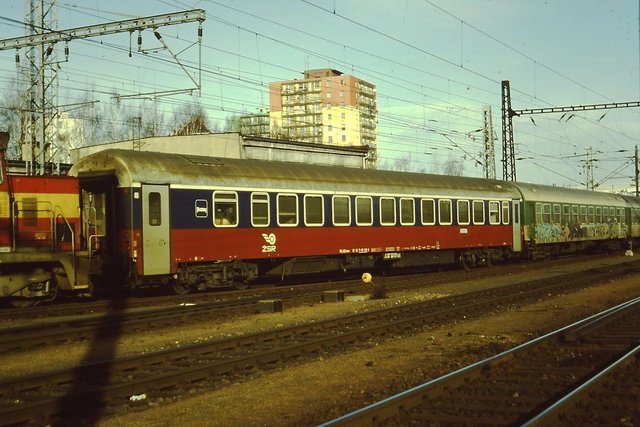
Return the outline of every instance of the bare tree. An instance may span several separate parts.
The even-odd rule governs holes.
[[[174,135],[185,135],[206,133],[210,133],[207,114],[202,105],[196,102],[192,104],[184,104],[174,111],[174,117],[173,121],[176,125],[173,132]]]
[[[140,116],[141,118],[141,137],[151,137],[160,136],[164,134],[162,130],[166,127],[164,112],[160,110],[158,101],[156,99],[151,103],[150,108],[142,108]],[[145,103],[144,106],[149,106],[149,103]]]
[[[240,132],[241,130],[242,125],[241,121],[241,117],[236,115],[231,115],[226,117],[225,122],[223,129],[223,132]]]
[[[441,172],[443,175],[458,176],[463,176],[464,172],[464,164],[459,160],[454,159],[450,156],[447,161],[444,162],[441,166]]]
[[[10,133],[10,138],[7,152],[8,158],[18,158],[20,151],[18,146],[19,142],[21,129],[20,116],[20,94],[18,82],[12,78],[5,91],[5,95],[0,102],[0,130]]]

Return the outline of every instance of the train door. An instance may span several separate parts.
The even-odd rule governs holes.
[[[170,274],[170,232],[169,209],[169,188],[165,185],[142,185],[142,218],[143,222],[142,226],[143,248],[143,274],[146,275]]]
[[[521,220],[520,201],[514,199],[512,206],[513,210],[512,215],[513,237],[513,243],[512,250],[515,252],[521,252],[522,248]]]

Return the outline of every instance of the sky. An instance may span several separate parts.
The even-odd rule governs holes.
[[[142,53],[137,50],[137,34],[116,34],[69,42],[69,59],[59,65],[57,88],[60,105],[98,99],[102,104],[112,102],[115,96],[132,111],[161,111],[166,120],[174,110],[197,100],[206,110],[209,118],[221,124],[229,117],[268,109],[268,82],[301,78],[305,69],[332,68],[376,84],[378,108],[378,148],[381,168],[441,173],[443,164],[454,159],[462,165],[464,175],[481,177],[483,107],[491,106],[497,178],[502,178],[502,154],[501,81],[509,80],[513,110],[523,109],[640,101],[640,4],[639,0],[291,0],[143,0],[137,1],[57,0],[53,23],[60,29],[69,28],[201,8],[206,12],[201,46],[197,42],[197,22],[168,26],[158,29],[170,50],[163,49],[150,30],[143,31]],[[632,187],[634,172],[633,151],[640,142],[640,107],[581,112],[528,115],[513,118],[518,181],[585,188],[587,149],[592,151],[594,183],[603,191]],[[0,0],[0,38],[24,36],[25,1]],[[0,51],[0,94],[16,77],[15,50]],[[58,58],[64,58],[61,42],[56,46]],[[187,91],[200,82],[200,91]],[[180,92],[169,96],[159,96],[168,91]]]

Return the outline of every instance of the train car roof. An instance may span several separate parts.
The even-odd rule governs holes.
[[[82,158],[72,168],[69,173],[74,176],[85,177],[115,175],[120,187],[129,187],[141,184],[168,184],[174,186],[232,188],[267,188],[272,191],[295,190],[334,192],[373,193],[393,194],[460,195],[471,198],[511,198],[520,199],[520,194],[513,183],[475,178],[361,169],[258,160],[247,160],[114,149],[108,149]]]
[[[636,209],[640,209],[640,198],[638,197],[627,195],[621,195],[622,198],[627,202],[628,206]]]
[[[516,185],[521,192],[525,201],[555,203],[591,205],[618,206],[622,207],[627,205],[627,199],[621,195],[597,191],[591,191],[576,189],[551,186],[523,183],[516,183]]]

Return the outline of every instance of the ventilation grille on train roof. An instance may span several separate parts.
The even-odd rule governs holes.
[[[197,156],[187,155],[181,154],[181,156],[190,162],[197,165],[212,166],[222,166],[225,164],[218,158],[214,158],[201,156]]]

